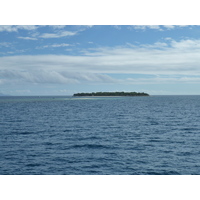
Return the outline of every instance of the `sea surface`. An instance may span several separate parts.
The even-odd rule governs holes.
[[[189,175],[200,175],[200,96],[160,96],[138,97],[92,97],[88,98],[84,97],[38,97],[0,97],[0,174],[3,175],[76,175]]]

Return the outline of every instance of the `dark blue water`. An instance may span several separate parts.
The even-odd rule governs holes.
[[[152,96],[150,97],[132,97],[82,98],[60,97],[0,97],[0,174],[89,174],[118,174],[136,175],[139,174],[159,174],[163,175],[178,174],[200,174],[200,96]]]

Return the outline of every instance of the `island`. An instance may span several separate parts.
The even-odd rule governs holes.
[[[149,96],[149,94],[142,92],[94,92],[90,93],[77,93],[72,96],[78,96],[76,97],[83,96]]]

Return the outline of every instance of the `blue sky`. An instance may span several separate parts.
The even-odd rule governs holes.
[[[127,25],[79,25],[53,25],[49,26],[43,25],[0,25],[0,93],[11,95],[71,95],[78,92],[119,91],[129,91],[146,92],[152,95],[186,95],[195,94],[200,95],[200,26],[188,25]]]

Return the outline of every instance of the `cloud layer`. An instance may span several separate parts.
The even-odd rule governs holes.
[[[169,30],[177,28],[181,28],[186,26],[188,25],[135,25],[133,26],[129,26],[129,29],[143,30],[152,29],[160,31],[162,31],[166,29]]]
[[[0,32],[4,31],[11,32],[16,32],[21,29],[22,30],[35,30],[40,26],[30,25],[1,25],[0,28]]]
[[[153,79],[155,83],[169,81],[180,82],[189,81],[191,82],[200,81],[198,77],[194,78],[193,75],[200,75],[200,40],[180,40],[182,41],[169,40],[169,43],[162,42],[158,42],[151,45],[145,45],[135,46],[130,44],[125,47],[106,48],[106,47],[94,49],[89,49],[81,53],[83,54],[78,56],[60,55],[32,55],[14,56],[0,57],[0,77],[1,83],[16,81],[23,81],[35,83],[80,83],[84,81],[93,82],[97,81],[102,82],[110,82],[110,83],[123,80],[112,79],[108,74],[115,74],[119,73],[130,74],[141,74],[164,75],[185,75],[181,78],[155,78]],[[140,82],[147,83],[151,79],[140,79]],[[135,79],[127,79],[126,82],[130,83],[134,83]]]

